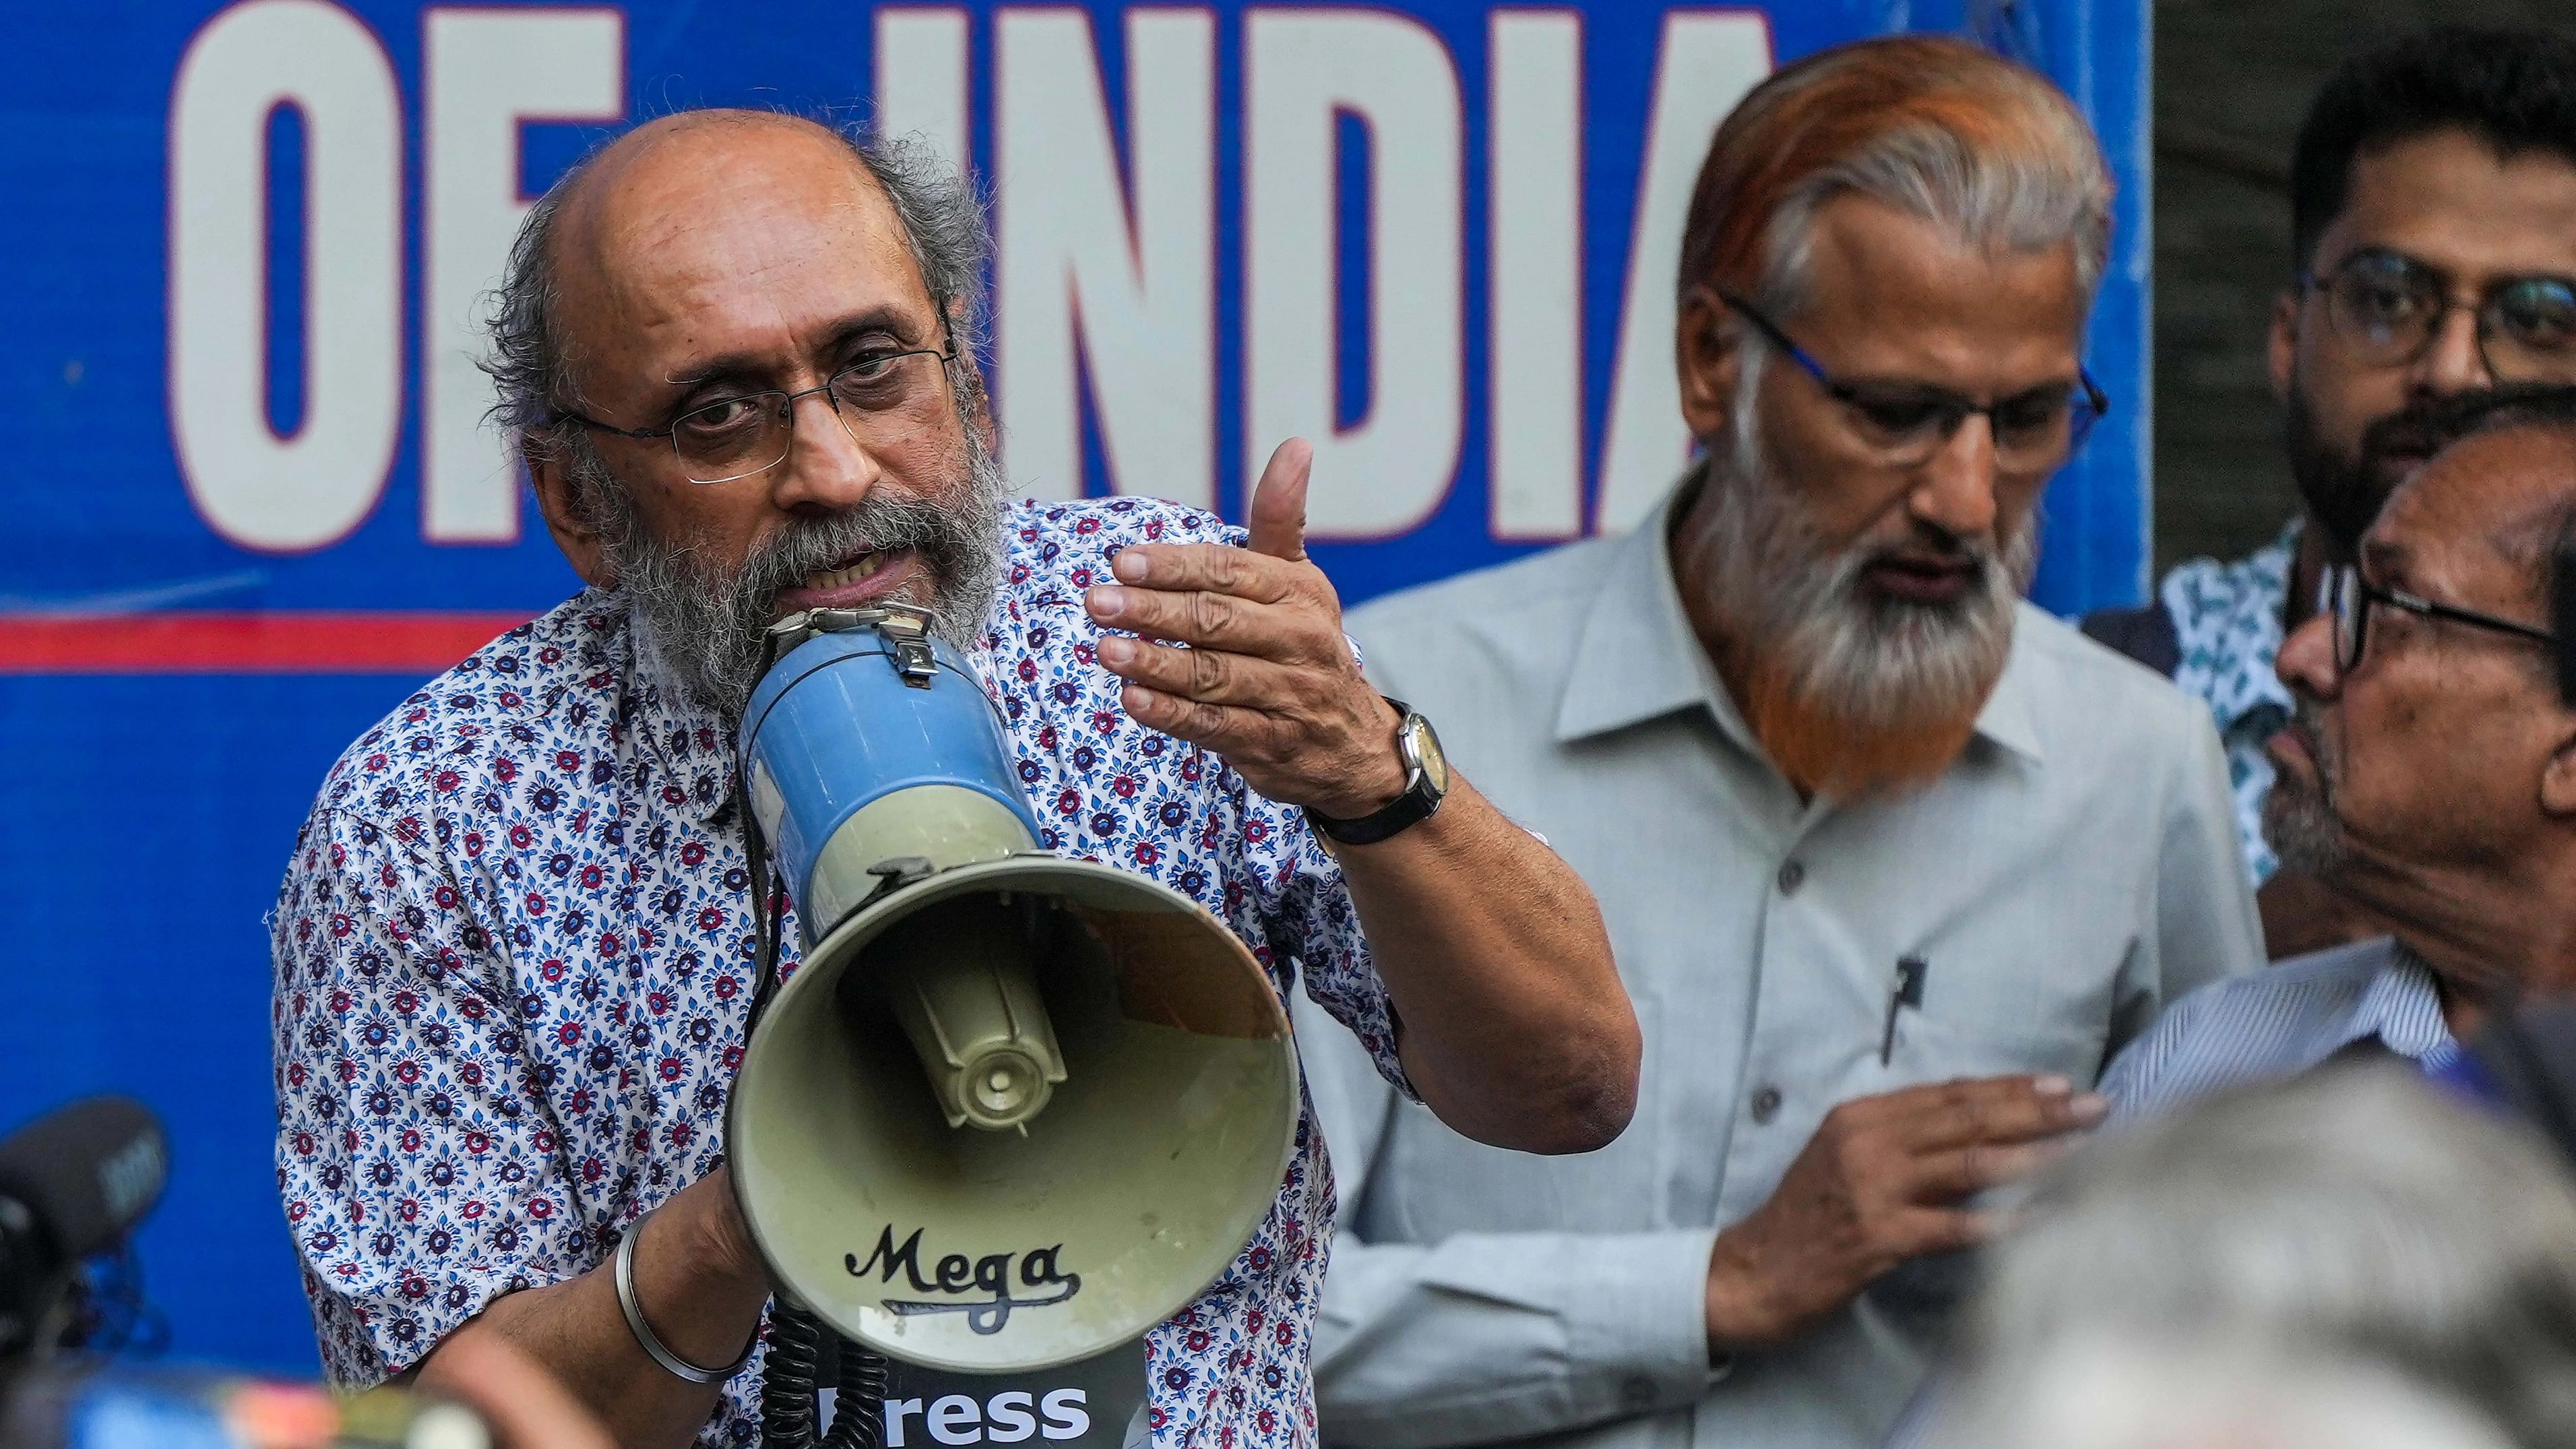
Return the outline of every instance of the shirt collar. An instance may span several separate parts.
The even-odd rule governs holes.
[[[2434,978],[2421,958],[2398,941],[2389,941],[2387,957],[2331,1040],[2328,1053],[2374,1036],[2393,1054],[2435,1066],[2458,1049],[2445,1019]]]
[[[1677,488],[1626,536],[1610,544],[1611,560],[1584,619],[1559,705],[1554,738],[1562,744],[1602,734],[1698,704],[1706,707],[1727,735],[1756,756],[1762,753],[1715,671],[1690,624],[1680,596],[1667,540],[1670,515],[1682,490]],[[2025,651],[2017,640],[1974,725],[1977,734],[2038,764],[2043,755],[2033,715]]]
[[[1666,538],[1673,499],[1669,496],[1627,535],[1609,544],[1610,564],[1586,611],[1557,711],[1556,740],[1564,744],[1612,731],[1703,702],[1706,656],[1689,624],[1675,582]],[[1735,723],[1730,702],[1720,688],[1711,702],[1726,722]]]

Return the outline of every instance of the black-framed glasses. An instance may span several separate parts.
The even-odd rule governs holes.
[[[1766,316],[1732,293],[1718,292],[1719,297],[1806,372],[1827,395],[1844,404],[1853,420],[1855,434],[1889,467],[1913,467],[1930,459],[1971,415],[1987,418],[1998,468],[2014,473],[2042,473],[2062,465],[2080,446],[2110,406],[2108,397],[2080,365],[2077,388],[2046,387],[1990,403],[1979,403],[1953,392],[1927,385],[1844,381],[1833,376]]]
[[[2366,365],[2397,366],[2413,363],[2427,351],[2450,311],[2467,306],[2475,313],[2477,345],[2489,375],[2498,382],[2576,381],[2576,278],[2548,275],[2509,277],[2492,282],[2473,304],[2454,299],[2451,277],[2435,267],[2389,249],[2367,248],[2348,256],[2323,278],[2304,271],[2295,278],[2302,293],[2324,292],[2331,329]]]
[[[762,473],[784,461],[792,447],[796,404],[806,397],[823,394],[847,435],[864,448],[897,450],[946,423],[946,375],[956,353],[951,349],[869,349],[835,372],[822,385],[798,391],[766,390],[735,394],[696,404],[657,429],[625,429],[568,410],[560,416],[596,430],[638,440],[668,439],[688,479],[701,484],[719,484]]]
[[[2499,632],[2556,647],[2558,636],[2537,626],[2437,602],[2420,596],[2375,585],[2364,579],[2355,565],[2330,565],[2319,578],[2318,611],[2332,621],[2338,675],[2356,670],[2367,648],[2372,607],[2391,607],[2420,616]]]

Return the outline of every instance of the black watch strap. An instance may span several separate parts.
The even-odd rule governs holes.
[[[1366,845],[1381,842],[1435,814],[1445,794],[1435,786],[1425,770],[1416,765],[1404,789],[1391,803],[1368,815],[1352,819],[1337,819],[1308,807],[1303,811],[1312,829],[1341,845]],[[1416,712],[1401,700],[1387,699],[1399,711],[1399,732],[1406,728]]]

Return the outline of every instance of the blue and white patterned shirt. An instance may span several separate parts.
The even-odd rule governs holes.
[[[332,1379],[357,1386],[403,1371],[500,1293],[570,1278],[599,1264],[644,1215],[721,1160],[724,1101],[740,1058],[755,944],[739,823],[729,806],[732,733],[648,667],[621,595],[593,589],[497,640],[418,692],[350,748],[330,773],[300,836],[272,923],[279,1184]],[[1249,944],[1285,994],[1301,971],[1310,994],[1354,1030],[1398,1085],[1388,1005],[1339,872],[1295,810],[1261,798],[1215,756],[1139,726],[1122,711],[1081,598],[1117,550],[1136,543],[1240,541],[1214,518],[1157,501],[1123,499],[1016,509],[1007,521],[1008,578],[974,660],[1008,717],[1020,775],[1052,851],[1136,870],[1207,904]],[[1332,1188],[1320,1136],[1308,1118],[1273,1208],[1244,1253],[1204,1296],[1149,1337],[1150,1422],[1157,1445],[1308,1446],[1316,1442],[1307,1349],[1329,1238]],[[730,1383],[699,1443],[744,1446],[757,1439],[758,1357]]]
[[[2447,1025],[2433,977],[2420,959],[2386,936],[2287,960],[2258,973],[2221,980],[2185,996],[2114,1060],[2097,1089],[2110,1100],[2112,1125],[2161,1114],[2189,1100],[2230,1087],[2296,1076],[2353,1045],[2374,1038],[2391,1053],[2416,1062],[2429,1072],[2444,1070],[2459,1051]]]
[[[2273,543],[2231,564],[2196,558],[2169,571],[2158,594],[2175,627],[2179,656],[2173,683],[2209,706],[2225,751],[2240,840],[2250,878],[2259,887],[2279,865],[2263,833],[2263,807],[2275,775],[2263,744],[2289,720],[2295,705],[2274,667],[2284,636],[2286,590],[2302,524],[2294,519]]]

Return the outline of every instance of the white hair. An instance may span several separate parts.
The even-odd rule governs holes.
[[[2072,240],[2079,284],[2090,295],[2108,261],[2112,184],[2081,117],[2063,105],[2036,108],[2059,122],[2046,144],[2021,151],[1978,147],[1946,127],[1922,121],[1884,131],[1839,161],[1803,178],[1784,195],[1765,232],[1766,264],[1758,295],[1785,315],[1806,304],[1814,217],[1827,202],[1842,194],[1863,194],[1938,227],[1960,240],[1991,250],[2033,253]]]
[[[1993,1255],[1984,1289],[1964,1324],[1962,1404],[2005,1398],[2034,1383],[2068,1343],[2261,1343],[2278,1355],[2363,1363],[2474,1407],[2521,1443],[2576,1444],[2576,1185],[2542,1142],[2517,1125],[2447,1099],[2409,1069],[2332,1069],[2289,1084],[2217,1098],[2087,1148],[2045,1181],[2026,1204],[2023,1227]]]
[[[1934,1434],[1928,1449],[2518,1449],[2494,1422],[2463,1403],[2361,1358],[2287,1355],[2268,1343],[2225,1339],[2192,1341],[2089,1335],[2045,1347],[2016,1374],[1983,1383],[1973,1401],[1956,1407]]]

